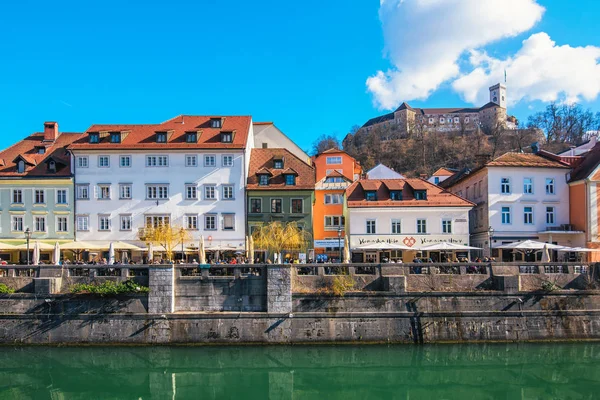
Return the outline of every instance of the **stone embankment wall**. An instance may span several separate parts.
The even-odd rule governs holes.
[[[100,343],[295,343],[318,342],[399,342],[486,341],[600,339],[600,291],[596,290],[597,282],[597,266],[573,264],[517,265],[426,265],[268,265],[221,267],[200,270],[195,266],[163,266],[115,267],[110,276],[98,276],[108,272],[92,266],[85,272],[55,267],[40,267],[23,273],[16,267],[1,267],[0,282],[19,289],[17,293],[0,295],[0,343]],[[69,294],[70,282],[107,280],[133,279],[149,285],[151,293],[104,297]]]

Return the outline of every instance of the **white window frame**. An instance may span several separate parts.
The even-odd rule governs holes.
[[[76,230],[79,231],[89,231],[89,216],[85,215],[79,215],[77,216],[76,217]]]
[[[447,218],[443,218],[445,219],[442,219],[442,233],[445,234],[452,234],[453,232],[452,219]]]
[[[44,189],[34,189],[33,194],[33,204],[37,204],[39,205],[46,204],[46,194]],[[41,194],[41,201],[39,201],[38,196],[38,194]]]
[[[169,184],[146,184],[146,200],[165,200],[169,199]]]
[[[326,164],[329,165],[339,165],[343,164],[343,160],[342,156],[330,156],[326,157]]]
[[[427,234],[427,219],[420,218],[416,220],[416,224],[417,234]]]
[[[76,184],[76,199],[79,200],[89,200],[90,198],[90,185],[88,184]],[[86,197],[82,197],[83,192],[84,188],[85,190]]]
[[[218,215],[216,214],[205,214],[204,217],[204,230],[207,231],[216,231],[218,228]],[[212,219],[213,223],[213,227],[208,227],[208,223],[209,219]]]
[[[284,212],[283,202],[283,198],[270,198],[270,203],[269,212],[273,214],[283,214]],[[273,211],[273,201],[275,200],[279,200],[281,203],[280,212]]]
[[[512,208],[509,206],[502,206],[500,207],[501,215],[500,213],[501,219],[501,224],[504,225],[512,225]],[[504,212],[504,209],[508,209],[507,213]],[[504,217],[506,215],[509,217],[506,220]]]
[[[23,190],[21,189],[13,189],[11,193],[11,204],[24,204],[23,197]],[[14,201],[16,200],[21,200],[19,201]]]
[[[98,184],[97,187],[97,199],[100,200],[111,200],[112,196],[111,184]],[[108,189],[108,197],[102,197],[103,191],[103,189]]]
[[[89,157],[87,156],[77,156],[76,159],[76,164],[77,168],[89,168]]]
[[[232,184],[226,184],[222,185],[222,195],[221,199],[230,201],[231,200],[235,200],[235,196],[234,185]],[[230,196],[227,196],[226,193],[229,189],[230,191]]]
[[[198,188],[196,184],[186,184],[185,187],[185,200],[197,200],[198,198]]]
[[[132,164],[132,156],[130,155],[120,155],[119,158],[119,168],[131,168]],[[126,164],[125,166],[123,160],[127,160]]]
[[[34,232],[47,232],[47,228],[48,228],[47,224],[47,220],[46,216],[34,215],[33,221],[34,223]],[[43,229],[39,229],[40,227],[40,221],[43,226]]]
[[[206,200],[217,200],[217,190],[216,185],[212,184],[208,184],[203,186],[203,199]],[[210,189],[210,192],[211,196],[208,196],[209,192]]]
[[[59,215],[55,217],[56,231],[58,233],[68,233],[69,231],[69,224],[68,217],[63,215]],[[64,227],[60,225],[63,225],[64,222]],[[63,220],[62,224],[61,220]],[[63,228],[65,229],[60,229]]]
[[[110,168],[110,156],[108,155],[99,155],[98,158],[97,163],[98,161],[98,168]],[[106,159],[106,165],[103,165],[103,160]]]
[[[556,193],[556,179],[554,178],[546,178],[545,181],[545,191],[547,195],[555,195]],[[548,189],[551,188],[551,190]]]
[[[55,194],[55,201],[57,205],[67,205],[68,203],[68,190],[66,189],[56,189]],[[61,202],[61,197],[64,197],[64,202]],[[61,196],[61,193],[64,192],[64,196]]]
[[[546,206],[546,217],[545,222],[546,220],[546,225],[550,226],[554,226],[556,223],[556,208],[553,206]],[[552,221],[550,223],[549,218],[551,216]]]
[[[111,231],[110,215],[106,214],[99,214],[98,217],[98,231],[106,232],[107,231]],[[102,222],[105,218],[106,220],[107,226],[105,227],[103,227],[103,223]]]
[[[156,168],[164,168],[169,166],[169,160],[168,155],[146,155],[146,162],[145,166],[147,167]]]
[[[401,234],[402,232],[402,224],[401,219],[392,219],[391,222],[391,234]]]
[[[196,214],[187,214],[185,215],[184,216],[184,225],[186,230],[198,230],[198,215]]]
[[[334,193],[332,194],[325,194],[324,199],[324,204],[327,205],[336,205],[343,204],[343,194],[338,194]],[[339,200],[339,202],[333,201],[335,200]]]
[[[535,221],[534,216],[534,207],[532,206],[524,206],[523,211],[523,221],[524,225],[534,225]],[[528,213],[527,209],[531,209]]]
[[[133,227],[133,223],[132,216],[131,214],[120,214],[119,217],[119,230],[122,231],[132,231]],[[125,223],[125,228],[124,225],[124,221]]]
[[[512,193],[511,180],[511,178],[509,177],[501,177],[501,188],[500,193],[503,194],[508,195]],[[506,181],[508,182],[503,182],[504,179],[508,180]],[[508,190],[506,192],[505,190],[505,186]]]
[[[342,215],[328,215],[324,216],[324,230],[331,231],[337,231],[339,227],[343,227],[345,225],[344,216]]]
[[[206,167],[212,168],[216,167],[216,155],[212,154],[205,154],[203,158],[204,162],[203,164],[205,168]],[[207,162],[210,160],[212,160],[212,162]]]
[[[235,231],[236,229],[235,213],[223,213],[221,214],[222,220],[222,230],[225,231]],[[227,228],[225,225],[225,220],[226,216],[227,218],[231,218],[232,226],[231,228]]]
[[[523,180],[523,193],[527,195],[532,195],[535,193],[534,186],[534,179],[531,177],[524,177]],[[529,183],[527,183],[527,180],[529,180]]]
[[[222,166],[225,167],[233,167],[234,165],[234,156],[232,155],[226,154],[228,155],[222,155]],[[226,160],[230,160],[228,161],[226,163]]]
[[[376,224],[377,226],[376,220],[377,219],[367,219],[366,222],[366,234],[375,234],[377,233]]]
[[[121,183],[123,184],[119,184],[119,199],[122,200],[131,200],[132,198],[132,184],[127,184]],[[124,190],[125,192],[127,187],[128,189],[128,196],[124,196]]]
[[[198,166],[197,155],[191,154],[186,154],[185,157],[185,166],[188,167],[196,167]]]
[[[24,216],[22,215],[12,215],[11,218],[11,232],[24,232]],[[19,229],[14,229],[17,228]]]

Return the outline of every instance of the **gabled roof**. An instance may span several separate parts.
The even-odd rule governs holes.
[[[286,149],[264,148],[255,148],[251,150],[250,161],[247,183],[247,190],[314,190],[315,186],[315,169]],[[271,175],[268,186],[260,186],[257,175],[267,173]],[[285,174],[297,174],[296,185],[292,186],[285,185]],[[284,159],[284,169],[273,169],[273,161],[276,159]]]
[[[561,161],[554,160],[544,157],[541,155],[530,153],[526,153],[508,152],[487,163],[486,166],[493,167],[521,167],[552,168],[563,168],[568,169],[569,165]]]
[[[347,203],[349,208],[408,207],[473,207],[475,204],[446,191],[435,185],[419,178],[411,178],[407,179],[369,179],[356,181],[346,189]],[[426,200],[415,200],[413,190],[427,190]],[[376,191],[377,201],[367,201],[365,198],[365,191],[370,191],[372,190]],[[393,190],[402,190],[402,200],[391,200],[390,193]]]
[[[147,149],[163,150],[168,149],[246,149],[251,120],[251,116],[203,116],[181,115],[158,124],[139,124],[135,125],[115,124],[96,124],[87,129],[82,137],[69,146],[69,149],[76,150]],[[103,138],[99,143],[89,144],[89,133],[96,132],[121,132],[128,131],[127,136],[122,139],[121,143],[110,143],[109,137]],[[167,143],[156,143],[156,132],[171,132]],[[197,143],[186,143],[186,136],[187,132],[199,132]],[[221,143],[221,134],[225,132],[233,132],[233,143]],[[223,125],[219,128],[211,128],[211,122],[212,118],[220,118]]]
[[[584,179],[590,178],[590,176],[600,165],[600,143],[594,146],[590,151],[586,153],[582,162],[575,168],[571,171],[569,182],[573,182]]]
[[[457,171],[451,171],[450,169],[442,167],[443,168],[440,168],[436,171],[434,172],[432,176],[450,176],[454,175]]]
[[[367,177],[370,179],[401,179],[405,177],[401,174],[382,164],[379,164],[367,172]]]

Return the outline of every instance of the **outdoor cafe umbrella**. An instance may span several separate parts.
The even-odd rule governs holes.
[[[54,265],[58,265],[60,262],[60,246],[58,242],[56,242],[55,245],[53,255],[53,263]]]
[[[4,243],[0,243],[0,250],[16,250],[18,247],[14,245]]]
[[[202,235],[200,237],[198,250],[199,264],[206,264],[206,255],[205,250],[204,239]]]
[[[547,244],[546,246],[544,246],[542,255],[541,262],[549,262],[551,261],[549,251]]]
[[[501,245],[496,248],[502,249],[523,250],[527,251],[528,250],[534,250],[538,251],[543,250],[546,245],[549,250],[559,250],[565,247],[548,243],[535,241],[531,240],[524,240],[526,241],[515,242]]]
[[[33,246],[37,243],[39,249],[42,250],[53,250],[54,246],[43,242],[35,241],[34,240],[34,244],[30,244],[30,249],[33,249]],[[27,243],[24,243],[14,247],[16,248],[14,249],[25,250],[27,249]]]
[[[111,265],[115,263],[115,250],[113,242],[111,242],[109,246],[109,252],[108,261],[109,265]]]
[[[249,260],[249,264],[254,264],[254,240],[252,235],[249,235],[249,239],[248,242],[249,248],[248,252],[249,256],[248,255]]]
[[[344,263],[350,263],[351,256],[350,255],[350,250],[349,239],[348,235],[346,235],[344,241]]]
[[[477,247],[446,242],[440,242],[436,243],[420,247],[419,246],[419,250],[424,251],[454,251],[475,250],[481,250],[481,248]]]
[[[153,261],[153,244],[151,243],[149,243],[147,251],[147,256],[148,260],[147,260],[150,265]]]
[[[370,243],[358,246],[353,249],[364,250],[409,250],[413,251],[417,250],[417,249],[402,245],[398,244],[389,243],[382,242]]]
[[[571,248],[567,247],[562,247],[564,248],[558,249],[558,251],[563,252],[581,252],[579,253],[593,252],[600,251],[600,249],[596,249],[580,247],[575,247]]]
[[[34,244],[33,253],[33,257],[32,264],[35,265],[39,265],[40,259],[40,245],[38,241],[35,241]]]

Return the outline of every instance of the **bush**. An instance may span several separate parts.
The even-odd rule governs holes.
[[[348,291],[352,290],[355,286],[355,282],[350,275],[342,275],[334,278],[333,282],[331,286],[331,290],[335,296],[343,296]]]
[[[15,292],[15,289],[8,287],[6,284],[0,283],[0,294],[11,294]]]
[[[560,289],[560,287],[554,282],[548,281],[544,281],[541,286],[543,291],[550,292]]]
[[[105,296],[136,293],[148,293],[150,288],[138,284],[131,280],[126,280],[128,281],[118,283],[113,281],[107,281],[103,283],[85,283],[77,284],[71,287],[71,293],[76,294],[97,294],[101,296]]]

